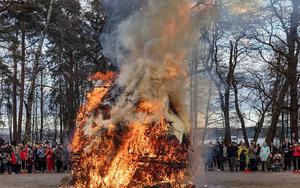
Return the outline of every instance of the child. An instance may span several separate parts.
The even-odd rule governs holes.
[[[266,169],[269,171],[273,170],[272,169],[273,161],[273,157],[272,153],[270,153],[267,159],[266,165]]]

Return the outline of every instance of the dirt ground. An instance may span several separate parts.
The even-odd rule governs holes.
[[[239,173],[221,172],[207,172],[203,177],[199,179],[197,183],[199,188],[205,188],[203,187],[212,188],[274,188],[295,188],[299,187],[300,183],[300,174],[295,174],[292,172],[284,172],[276,173],[278,172],[268,173],[257,172],[248,174],[237,172]],[[0,188],[55,188],[59,186],[62,178],[69,176],[69,174],[56,174],[46,174],[6,175],[0,175]]]
[[[50,173],[46,173],[44,174],[31,174],[11,175],[0,175],[0,188],[57,188],[60,184],[61,180],[65,177],[70,175],[68,174],[62,174],[64,173],[58,174],[54,173],[48,174]]]
[[[300,173],[296,174],[291,171],[287,172],[253,172],[249,173],[233,172],[207,172],[201,179],[198,183],[199,187],[218,188],[293,188],[300,187]]]

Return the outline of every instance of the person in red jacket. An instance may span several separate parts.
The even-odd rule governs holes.
[[[297,144],[294,144],[293,151],[293,163],[294,169],[297,173],[300,169],[300,147],[299,143],[295,143]]]
[[[13,150],[11,154],[11,158],[10,162],[12,171],[12,173],[17,174],[18,173],[17,166],[17,157],[15,151]]]
[[[47,168],[48,172],[53,172],[54,168],[54,153],[51,147],[49,145],[46,152]]]
[[[28,158],[28,150],[24,147],[23,146],[20,152],[21,166],[21,171],[24,172],[26,171],[26,162]]]

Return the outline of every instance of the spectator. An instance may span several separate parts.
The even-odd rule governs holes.
[[[246,150],[242,150],[240,156],[239,161],[240,159],[240,171],[244,171],[246,167]]]
[[[63,168],[63,163],[65,155],[64,150],[62,145],[61,144],[55,149],[54,153],[56,160],[56,169],[58,173],[61,172],[62,166]]]
[[[10,165],[11,163],[11,170],[13,174],[17,174],[18,172],[18,161],[16,153],[16,151],[12,151],[11,156]]]
[[[37,149],[38,165],[38,171],[43,172],[45,171],[46,167],[46,153],[45,148],[41,145],[43,144],[40,144],[38,149]]]
[[[0,173],[4,173],[9,174],[7,173],[17,174],[21,172],[25,172],[32,173],[33,171],[38,172],[39,165],[43,173],[46,168],[46,157],[48,157],[48,163],[47,167],[49,172],[53,172],[55,165],[59,173],[62,169],[63,170],[65,166],[67,171],[69,164],[69,154],[62,144],[58,146],[55,151],[55,156],[53,151],[53,147],[48,147],[46,152],[43,145],[39,145],[38,149],[36,146],[31,147],[30,142],[24,146],[22,144],[14,146],[4,143],[0,148]],[[38,164],[41,163],[41,165]]]
[[[216,146],[216,153],[217,165],[218,171],[222,171],[220,170],[224,171],[224,166],[223,159],[224,161],[223,156],[223,146],[222,144],[218,142]]]
[[[213,166],[214,154],[214,147],[211,141],[206,147],[205,155],[206,165],[206,170],[211,171],[213,171],[213,168],[214,164]]]
[[[293,153],[293,163],[294,169],[297,173],[300,169],[300,146],[297,142],[294,146]]]
[[[21,147],[20,155],[21,161],[21,172],[26,172],[27,166],[27,162],[26,164],[28,157],[28,152],[26,148],[25,147]]]
[[[54,166],[54,161],[55,157],[54,159],[54,154],[53,150],[49,145],[46,151],[46,152],[47,168],[48,172],[53,172]]]
[[[5,144],[1,146],[1,156],[0,154],[1,164],[2,170],[1,171],[6,174],[8,174],[9,166],[10,157],[8,153],[8,149],[7,144],[6,146]]]
[[[273,161],[273,157],[272,153],[270,153],[267,159],[266,168],[268,171],[272,170]]]
[[[16,172],[19,173],[20,173],[21,169],[21,160],[20,153],[21,151],[19,146],[18,145],[15,149],[16,161],[17,161],[16,168]]]
[[[234,167],[236,162],[237,150],[237,148],[234,143],[231,143],[228,148],[227,151],[227,155],[230,171],[232,172],[234,171]]]
[[[38,160],[37,149],[36,145],[33,145],[32,152],[33,167],[33,171],[36,172],[38,172]]]
[[[265,167],[266,167],[267,160],[270,154],[270,149],[266,144],[265,142],[261,148],[260,153],[261,154],[259,154],[262,166],[262,169],[260,170],[265,171]]]
[[[291,170],[291,160],[293,152],[293,146],[286,137],[284,144],[282,145],[282,149],[284,160],[284,170]]]
[[[27,153],[26,168],[26,169],[28,173],[32,173],[33,165],[33,154],[32,150],[29,146],[28,143],[25,147]]]
[[[249,166],[251,170],[252,171],[256,171],[257,169],[257,163],[256,159],[257,161],[256,150],[256,145],[254,144],[252,144],[249,150],[249,155],[248,153],[249,158],[249,162],[250,162]]]
[[[64,154],[65,152],[64,161],[64,170],[68,172],[70,171],[71,164],[69,163],[71,163],[70,156],[71,158],[69,150],[68,151],[67,147],[64,147]]]
[[[246,159],[245,157],[245,162],[246,164],[247,160],[248,149],[242,141],[238,147],[238,152],[237,153],[238,155],[237,159],[240,163],[240,156],[242,152],[243,150],[244,152]]]

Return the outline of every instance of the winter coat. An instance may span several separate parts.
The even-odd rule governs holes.
[[[229,146],[227,152],[227,157],[230,158],[235,158],[237,155],[237,147],[233,146]]]
[[[65,154],[63,148],[58,147],[54,152],[54,154],[57,160],[60,161],[64,161]]]
[[[45,159],[46,157],[46,153],[44,148],[42,147],[43,148],[39,148],[37,151],[37,155],[39,159]]]
[[[10,159],[9,158],[9,154],[5,152],[3,152],[1,156],[2,160],[2,164],[7,164]]]
[[[17,157],[15,153],[13,152],[12,151],[11,157],[11,161],[9,162],[13,165],[16,165],[17,163]]]
[[[223,157],[226,158],[227,156],[227,147],[225,146],[223,146]]]
[[[238,152],[238,160],[240,160],[240,156],[243,150],[245,151],[245,155],[247,156],[248,152],[248,150],[246,146],[239,146],[238,149],[237,154]]]
[[[46,153],[46,158],[48,162],[50,161],[54,161],[54,154],[52,149],[48,149]]]
[[[300,145],[298,145],[294,147],[293,157],[300,157]]]
[[[255,148],[250,148],[248,152],[248,155],[249,159],[256,159],[256,155]]]
[[[22,150],[20,153],[20,157],[22,161],[23,161],[27,160],[28,156],[28,151],[26,150]]]
[[[260,156],[259,154],[261,161],[266,162],[270,153],[270,148],[267,146],[263,146],[260,151]]]
[[[216,154],[216,158],[218,159],[222,159],[223,157],[223,146],[219,144],[220,145],[216,145],[215,150]]]

